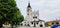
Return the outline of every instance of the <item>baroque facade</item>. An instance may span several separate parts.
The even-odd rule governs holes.
[[[45,23],[44,25],[45,21],[39,19],[39,10],[35,11],[32,11],[32,9],[30,5],[30,3],[28,3],[27,10],[27,14],[25,19],[24,20],[21,24],[21,26],[25,26],[36,27],[45,27]]]

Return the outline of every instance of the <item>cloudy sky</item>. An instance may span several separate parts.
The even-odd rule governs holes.
[[[60,18],[60,0],[21,0],[16,0],[17,6],[20,10],[24,17],[26,17],[26,8],[28,4],[28,1],[30,1],[31,6],[33,11],[35,10],[39,10],[40,17],[39,15],[40,19],[47,21],[56,20],[56,19],[59,20]]]

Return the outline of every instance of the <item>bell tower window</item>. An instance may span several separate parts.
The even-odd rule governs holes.
[[[27,15],[29,15],[28,13]]]
[[[38,17],[36,16],[34,16],[33,19]]]

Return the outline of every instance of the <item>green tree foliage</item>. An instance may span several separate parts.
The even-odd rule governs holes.
[[[23,21],[24,19],[24,18],[21,14],[18,8],[17,8],[15,0],[0,0],[0,22],[4,22],[2,23],[0,23],[0,24],[4,24],[3,23],[8,21],[8,22],[12,24],[12,25],[17,24]]]

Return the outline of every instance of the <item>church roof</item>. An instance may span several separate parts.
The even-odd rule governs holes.
[[[40,20],[39,18],[39,21],[46,22],[44,20]]]
[[[54,20],[52,21],[47,21],[50,22],[60,22],[60,20]]]
[[[28,6],[28,8],[31,8],[30,3],[29,1]]]
[[[44,22],[46,21],[38,19],[38,21],[32,21],[35,22],[41,22],[39,21]]]

